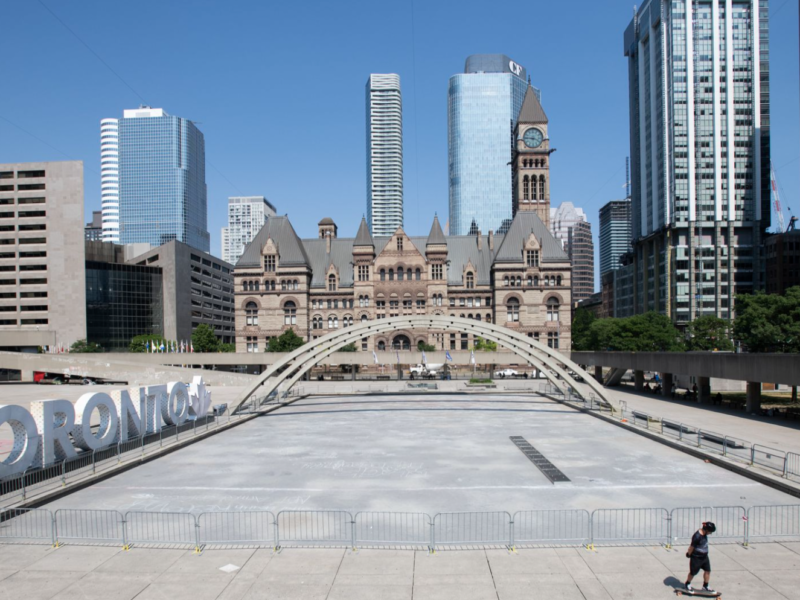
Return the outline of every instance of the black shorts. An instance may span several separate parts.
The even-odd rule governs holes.
[[[699,555],[695,554],[690,557],[690,572],[693,577],[701,570],[708,572],[710,572],[711,568],[710,561],[708,555]]]

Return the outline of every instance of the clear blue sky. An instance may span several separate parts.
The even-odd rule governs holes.
[[[212,253],[219,254],[220,228],[225,225],[228,195],[266,195],[282,214],[287,212],[301,236],[315,236],[318,219],[333,216],[343,236],[354,236],[366,202],[365,123],[365,83],[370,72],[399,72],[404,101],[405,229],[414,235],[427,233],[435,211],[446,221],[448,202],[447,173],[447,88],[449,76],[462,71],[466,56],[476,53],[504,53],[526,67],[534,85],[541,87],[553,145],[559,150],[552,158],[552,204],[571,201],[586,210],[597,236],[597,210],[608,200],[623,197],[625,157],[629,154],[627,75],[621,35],[632,16],[632,3],[620,0],[531,1],[485,2],[398,1],[286,2],[141,0],[131,3],[90,0],[43,0],[46,4],[136,91],[130,90],[36,0],[4,3],[1,48],[4,84],[0,98],[0,162],[78,159],[85,161],[85,206],[87,217],[100,208],[99,121],[105,117],[122,117],[122,111],[144,102],[197,122],[206,139],[209,220]],[[794,0],[771,0],[772,159],[785,192],[784,203],[800,216],[800,114],[798,60],[798,3]],[[8,123],[3,117],[36,136],[38,140]]]

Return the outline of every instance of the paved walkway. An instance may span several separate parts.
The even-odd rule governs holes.
[[[115,547],[65,546],[55,550],[46,546],[0,546],[0,600],[43,600],[58,599],[83,600],[209,600],[300,599],[307,600],[412,599],[505,600],[534,599],[593,600],[652,599],[673,597],[673,589],[684,581],[687,564],[683,548],[668,550],[658,547],[601,548],[593,552],[582,549],[521,549],[515,554],[502,549],[440,552],[432,556],[423,551],[394,550],[286,549],[277,554],[265,549],[210,549],[197,556],[188,550],[135,548],[127,552]],[[800,542],[751,546],[724,545],[712,546],[713,583],[726,600],[743,598],[776,599],[800,599]]]

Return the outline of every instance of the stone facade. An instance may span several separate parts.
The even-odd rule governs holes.
[[[519,211],[506,234],[445,236],[436,217],[428,237],[409,236],[401,227],[391,236],[372,237],[364,219],[355,238],[337,238],[338,227],[328,217],[320,222],[318,239],[300,240],[287,217],[273,217],[246,248],[234,270],[237,352],[263,352],[270,339],[291,328],[304,339],[315,339],[333,330],[364,321],[403,315],[446,314],[506,325],[542,342],[564,350],[570,349],[571,266],[568,257],[535,211]],[[474,343],[471,335],[456,332],[403,330],[363,339],[358,350],[416,347],[420,341],[440,349],[470,349]]]

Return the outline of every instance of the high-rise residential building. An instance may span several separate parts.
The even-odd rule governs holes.
[[[68,348],[75,342],[86,337],[84,254],[84,214],[83,163],[78,161],[0,164],[0,349],[36,352],[37,347]]]
[[[730,319],[735,295],[764,288],[764,233],[770,222],[769,16],[767,0],[648,0],[641,5],[624,34],[624,50],[629,69],[630,125],[632,169],[632,237],[634,241],[634,304],[637,313],[653,310],[669,315],[675,322],[686,323],[705,313]]]
[[[367,168],[367,220],[373,235],[392,235],[398,228],[403,226],[403,149],[402,126],[402,101],[400,87],[400,77],[396,74],[371,74],[366,84]]]
[[[572,298],[575,303],[592,295],[594,291],[594,245],[592,237],[591,226],[588,222],[584,211],[570,202],[563,202],[552,212],[550,220],[550,229],[554,237],[558,239],[572,262]]]
[[[92,211],[92,221],[85,224],[84,231],[85,239],[89,241],[102,241],[103,236],[102,221],[102,211]]]
[[[268,219],[276,214],[275,208],[264,196],[249,196],[245,197],[228,197],[228,226],[221,229],[221,247],[222,259],[229,264],[235,265],[247,244],[252,240]]]
[[[631,200],[628,198],[623,200],[614,200],[609,202],[599,210],[599,248],[600,276],[610,271],[620,268],[620,258],[630,251],[631,232],[630,213]]]
[[[448,112],[449,194],[449,234],[454,235],[467,235],[474,220],[478,230],[482,231],[507,229],[512,220],[512,138],[528,86],[526,70],[507,56],[500,54],[474,55],[467,58],[464,73],[453,75],[449,81]]]
[[[118,118],[101,119],[101,197],[102,219],[102,241],[119,243],[119,155]]]
[[[210,248],[210,237],[207,228],[207,192],[205,180],[205,154],[204,137],[192,121],[167,114],[163,109],[143,106],[138,109],[125,110],[122,119],[104,119],[101,123],[101,136],[105,136],[101,145],[101,157],[107,170],[102,173],[104,190],[108,187],[108,200],[103,199],[104,240],[124,243],[147,243],[157,247],[175,239],[207,253]],[[113,182],[115,167],[117,180],[116,208],[113,193]],[[113,121],[116,121],[116,142],[113,136]],[[118,156],[114,166],[114,151]],[[114,231],[118,221],[118,234]]]

